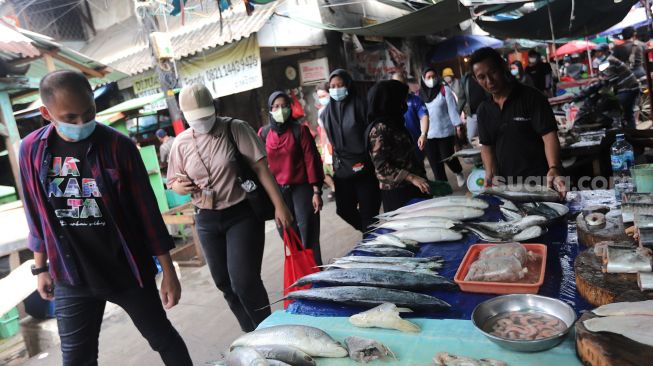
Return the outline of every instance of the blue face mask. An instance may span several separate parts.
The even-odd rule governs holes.
[[[329,90],[330,97],[337,101],[341,101],[345,99],[348,95],[348,91],[346,87],[341,87],[337,88],[330,88]]]
[[[323,97],[318,99],[320,104],[320,105],[325,106],[329,103],[330,99],[330,97]]]
[[[60,121],[56,121],[56,127],[58,132],[64,137],[70,140],[74,141],[78,141],[83,140],[89,137],[94,131],[96,127],[96,123],[95,119],[94,119],[83,124],[75,124],[65,123]]]

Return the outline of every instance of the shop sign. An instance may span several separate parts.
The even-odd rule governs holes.
[[[328,79],[329,73],[328,59],[325,57],[309,61],[304,61],[299,63],[301,81],[302,85],[314,84]]]

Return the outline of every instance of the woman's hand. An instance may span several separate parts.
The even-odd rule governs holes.
[[[275,220],[278,227],[284,229],[290,228],[294,220],[292,214],[285,204],[282,204],[281,207],[275,207]]]
[[[429,185],[427,180],[419,176],[413,174],[409,174],[405,179],[419,189],[422,193],[426,194],[430,193],[430,185]]]
[[[314,209],[314,213],[316,214],[320,212],[323,206],[323,201],[321,196],[320,193],[316,192],[314,192],[312,199],[312,204]]]
[[[188,180],[177,180],[173,183],[172,188],[174,192],[180,195],[183,195],[190,194],[200,189],[194,183]]]

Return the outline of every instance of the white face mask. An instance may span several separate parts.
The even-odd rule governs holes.
[[[529,57],[529,63],[533,64],[537,62],[537,58],[535,57]]]
[[[429,88],[433,88],[434,86],[434,79],[424,79],[424,81],[425,85]]]
[[[444,76],[444,81],[448,83],[451,83],[453,79],[451,76],[446,76],[445,78]]]
[[[190,127],[195,131],[200,134],[206,134],[210,132],[214,125],[216,121],[215,114],[207,117],[200,119],[192,121],[188,121]]]

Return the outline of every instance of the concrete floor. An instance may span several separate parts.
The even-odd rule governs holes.
[[[168,312],[168,316],[187,344],[195,365],[207,365],[222,358],[221,353],[226,350],[231,342],[242,333],[236,321],[221,294],[214,285],[207,266],[199,268],[181,268],[182,297],[180,303]],[[140,335],[125,312],[119,307],[108,304],[99,340],[99,365],[145,366],[162,364],[157,354],[151,350],[144,338]],[[336,215],[334,202],[326,202],[321,217],[321,244],[323,259],[326,263],[332,258],[346,254],[361,236]],[[272,222],[266,224],[266,240],[262,271],[262,276],[271,302],[280,299],[283,295],[283,249],[282,242]],[[61,364],[60,348],[56,346],[29,360],[23,365],[34,366],[52,366]],[[457,188],[455,178],[447,168],[450,183],[454,190],[454,194],[464,194],[467,190]],[[280,309],[283,305],[279,303],[272,306],[272,311]],[[470,167],[463,164],[465,174],[469,173]],[[429,178],[432,179],[432,172],[427,168]]]

